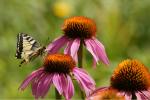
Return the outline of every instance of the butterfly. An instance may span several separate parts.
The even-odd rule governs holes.
[[[25,33],[19,33],[17,36],[17,44],[16,55],[15,55],[17,59],[22,59],[22,61],[21,61],[19,66],[20,66],[24,63],[27,63],[33,59],[37,57],[38,57],[38,56],[43,54],[46,48],[43,46],[43,47],[38,43],[40,42],[38,42],[32,37]]]

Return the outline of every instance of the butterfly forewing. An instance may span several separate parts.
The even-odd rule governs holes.
[[[23,48],[23,39],[22,35],[21,37],[22,33],[19,33],[17,36],[17,46],[16,55],[17,59],[21,59],[21,55]]]
[[[19,33],[17,36],[17,46],[16,55],[17,59],[23,59],[22,64],[24,62],[28,62],[35,56],[36,56],[40,55],[41,49],[43,53],[44,49],[44,48],[40,46],[40,44],[34,39],[32,39],[34,38],[24,33]]]

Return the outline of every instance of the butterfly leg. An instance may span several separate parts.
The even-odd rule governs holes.
[[[22,60],[19,65],[20,68],[21,66],[24,62],[27,62],[24,60]]]

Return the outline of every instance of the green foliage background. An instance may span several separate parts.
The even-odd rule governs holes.
[[[32,36],[42,44],[47,45],[51,41],[57,37],[62,35],[61,26],[65,18],[72,16],[86,16],[94,19],[97,25],[97,37],[105,46],[108,56],[110,60],[110,66],[106,66],[100,63],[97,67],[97,69],[92,68],[92,58],[85,48],[84,51],[84,67],[93,77],[97,83],[97,87],[104,86],[108,86],[109,84],[110,77],[114,69],[122,60],[130,58],[137,59],[144,63],[148,68],[150,65],[150,4],[150,0],[89,0],[0,0],[0,98],[11,99],[17,99],[21,98],[28,99],[33,99],[30,87],[23,92],[17,91],[20,84],[28,74],[42,65],[42,58],[38,58],[34,61],[22,67],[18,67],[19,61],[15,59],[16,43],[16,37],[19,32],[24,32],[29,34]],[[48,93],[47,98],[54,98],[54,88],[52,87]],[[77,84],[75,82],[76,86],[75,95],[73,98],[75,99],[79,98],[79,89]],[[65,10],[64,7],[57,4],[62,3],[62,1],[65,6]],[[63,8],[60,11],[55,8]],[[57,15],[61,12],[62,16]],[[66,14],[65,11],[69,11]]]

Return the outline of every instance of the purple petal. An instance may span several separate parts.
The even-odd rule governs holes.
[[[87,96],[95,89],[95,83],[93,79],[84,71],[83,70],[76,67],[73,69],[73,73],[76,79],[81,87],[85,92]]]
[[[125,93],[125,100],[132,100],[132,94],[130,93]]]
[[[137,92],[136,94],[135,92],[135,94],[137,98],[137,100],[143,100],[146,99],[142,97],[144,96],[139,95],[141,94]]]
[[[147,100],[149,98],[150,100],[150,92],[148,91],[141,91],[142,95],[143,93]]]
[[[85,70],[77,67],[76,67],[72,70],[75,70],[73,71],[77,73],[82,77],[80,78],[85,78],[86,82],[89,82],[91,84],[92,82],[92,86],[94,84],[95,86],[95,82],[89,75]]]
[[[97,92],[104,91],[107,89],[109,89],[109,87],[101,87],[97,89],[92,92],[93,93],[89,95],[94,96]]]
[[[68,83],[65,93],[66,91],[65,95],[66,93],[66,99],[68,100],[72,99],[71,98],[74,94],[74,86],[70,77],[70,76],[67,75],[67,79]]]
[[[46,73],[39,79],[39,81],[37,83],[36,95],[34,96],[38,98],[41,97],[43,88],[43,83],[45,80],[47,76]]]
[[[139,99],[140,100],[140,99],[144,100],[148,99],[143,93],[139,92],[137,94],[136,92],[137,100]]]
[[[66,95],[64,93],[65,93],[67,86],[67,82],[66,75],[62,74],[60,75],[61,79],[62,85],[63,90],[63,95]]]
[[[109,61],[107,55],[105,51],[105,49],[102,43],[100,42],[95,38],[93,40],[93,44],[94,42],[97,46],[98,55],[101,60],[106,64],[109,64]]]
[[[94,58],[97,63],[99,59],[96,51],[95,50],[95,49],[89,40],[90,39],[86,39],[85,41],[85,45],[87,49],[92,55]]]
[[[64,50],[64,54],[71,54],[71,49],[70,51],[71,47],[71,46],[74,40],[72,40],[72,39],[68,41],[67,44],[66,48]]]
[[[78,39],[71,40],[69,41],[64,51],[64,54],[68,54],[72,56],[75,60],[77,63],[77,54],[80,44],[80,39],[76,38]]]
[[[55,73],[53,77],[53,83],[60,95],[63,93],[63,86],[62,88],[63,84],[61,81],[61,76],[59,74]]]
[[[24,90],[29,84],[31,81],[32,83],[32,79],[33,80],[37,77],[42,73],[43,73],[43,68],[41,68],[37,70],[32,72],[22,83],[19,88],[20,90]]]
[[[44,97],[47,93],[49,89],[52,82],[52,75],[50,74],[45,74],[45,76],[43,76],[43,77],[38,84],[37,91],[37,95],[38,95],[43,98],[44,98]]]
[[[87,39],[85,40],[85,44],[87,49],[93,56],[96,62],[98,62],[100,60],[105,64],[109,64],[109,61],[106,54],[105,49],[103,45],[104,44],[102,44],[95,38],[93,39]]]
[[[68,39],[65,35],[63,36],[62,36],[56,39],[51,43],[50,43],[46,49],[47,52],[51,54],[54,53],[58,52],[58,50],[66,44],[68,40]]]
[[[62,74],[61,76],[61,80],[63,84],[62,88],[63,86],[63,92],[64,90],[63,94],[66,100],[70,100],[74,93],[74,87],[71,79],[70,76],[66,75],[66,76]]]
[[[42,74],[41,74],[33,80],[31,85],[32,87],[32,93],[35,97],[36,99],[40,97],[40,95],[39,95],[37,90],[39,86],[39,84],[41,80],[45,75],[44,71]]]
[[[49,77],[48,75],[44,83],[43,90],[42,98],[44,98],[48,91],[52,83],[52,81],[53,75],[49,75]]]

